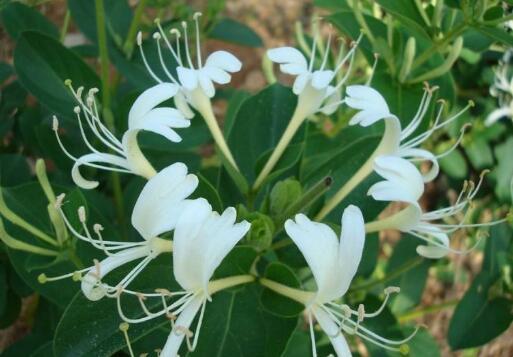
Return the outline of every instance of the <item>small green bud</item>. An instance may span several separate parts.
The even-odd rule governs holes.
[[[399,76],[399,81],[402,83],[407,78],[411,71],[412,66],[416,53],[416,41],[414,37],[409,37],[407,41],[406,46],[404,53],[404,57]]]
[[[251,223],[251,228],[244,238],[243,242],[254,247],[256,249],[260,251],[267,249],[271,245],[275,230],[274,224],[271,218],[268,216],[259,212],[248,212],[246,208],[242,205],[238,207],[239,217],[248,221]]]
[[[408,345],[405,344],[400,346],[399,350],[402,355],[408,355],[410,351],[410,349]]]
[[[41,284],[45,284],[47,282],[47,278],[46,274],[42,273],[37,277],[39,278],[37,278],[39,283]]]
[[[283,214],[286,210],[286,209],[300,198],[302,194],[302,189],[301,185],[297,180],[291,179],[287,179],[277,183],[273,188],[270,194],[270,212],[272,216],[279,216]]]

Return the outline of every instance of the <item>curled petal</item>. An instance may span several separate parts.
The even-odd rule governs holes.
[[[210,98],[214,97],[215,93],[215,88],[210,78],[204,75],[200,75],[199,78],[199,82],[202,89],[206,96]]]
[[[267,55],[270,60],[276,63],[283,64],[290,64],[297,65],[294,67],[290,67],[291,72],[285,71],[283,72],[290,74],[295,75],[307,72],[307,61],[301,52],[295,48],[291,47],[279,47],[267,51]],[[282,68],[286,70],[288,68]]]
[[[184,208],[184,201],[196,188],[198,184],[198,179],[195,175],[187,174],[187,167],[182,163],[176,163],[162,170],[148,181],[144,187],[134,207],[132,215],[132,224],[144,239],[149,239],[155,237],[174,228],[178,219]]]
[[[144,91],[136,100],[132,106],[129,113],[129,127],[136,125],[139,120],[146,114],[156,106],[161,103],[168,99],[173,97],[178,91],[178,86],[174,84],[170,83],[161,83]]]
[[[439,171],[439,164],[437,159],[435,155],[428,151],[423,149],[412,148],[410,149],[402,149],[398,154],[403,157],[406,157],[410,159],[420,159],[424,161],[430,161],[432,165],[428,172],[422,175],[424,182],[430,182],[435,179],[438,175]]]
[[[387,103],[380,93],[371,87],[362,85],[355,85],[347,87],[347,96],[345,99],[346,104],[351,108],[361,110],[361,111],[354,116],[350,121],[350,125],[359,124],[363,126],[368,126],[381,119],[393,116],[390,112]]]
[[[80,172],[80,166],[85,165],[91,164],[94,168],[96,163],[107,164],[116,166],[123,169],[129,169],[129,165],[126,159],[118,156],[106,153],[91,153],[82,156],[76,161],[72,168],[71,175],[72,173],[72,178],[76,185],[84,189],[93,189],[97,187],[99,183],[98,181],[91,181],[84,178]],[[114,166],[113,169],[115,171],[118,169]]]
[[[242,64],[234,55],[226,51],[216,51],[211,54],[208,57],[205,64],[205,67],[216,67],[231,73],[240,71]]]
[[[489,126],[493,124],[503,117],[505,117],[512,116],[512,112],[510,108],[506,107],[502,107],[504,108],[500,108],[496,109],[490,113],[487,117],[485,121],[485,125]]]
[[[299,74],[296,78],[293,85],[293,93],[297,95],[299,95],[304,89],[310,79],[311,75],[307,72],[308,73]]]
[[[231,79],[231,75],[226,72],[226,71],[216,67],[214,67],[208,66],[210,67],[205,67],[201,69],[202,74],[205,75],[209,78],[216,83],[221,84],[225,84],[229,83]]]

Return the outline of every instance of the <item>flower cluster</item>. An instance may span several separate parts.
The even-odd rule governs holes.
[[[508,118],[513,118],[513,76],[511,72],[511,58],[513,53],[511,49],[505,52],[503,57],[495,71],[494,81],[490,88],[490,94],[498,99],[499,107],[491,112],[487,117],[485,123],[487,125],[492,125],[500,119],[505,117]]]
[[[464,129],[452,148],[439,155],[420,147],[436,131],[457,119],[466,108],[450,118],[442,120],[442,105],[431,127],[423,131],[421,127],[436,89],[427,87],[416,114],[403,129],[400,119],[391,112],[384,97],[368,83],[344,87],[348,79],[360,38],[329,68],[331,36],[317,68],[316,63],[318,36],[314,38],[309,60],[296,48],[284,47],[269,50],[267,55],[284,73],[296,76],[292,90],[298,97],[296,109],[281,139],[254,183],[253,190],[257,191],[274,167],[297,130],[308,117],[317,113],[332,114],[343,104],[357,111],[348,124],[366,127],[383,120],[386,129],[375,152],[335,195],[329,199],[313,221],[302,213],[285,222],[284,229],[306,260],[316,284],[315,292],[294,289],[274,281],[248,274],[212,280],[216,268],[252,227],[248,221],[237,222],[237,211],[231,206],[219,215],[204,198],[191,198],[198,186],[198,178],[182,163],[174,163],[159,171],[154,168],[139,146],[136,136],[140,130],[150,131],[176,143],[182,141],[175,129],[188,127],[195,110],[203,117],[228,165],[237,167],[213,113],[211,101],[215,94],[214,84],[230,83],[231,74],[241,69],[241,62],[227,51],[215,51],[202,62],[199,19],[201,14],[194,14],[197,58],[194,64],[188,42],[187,22],[181,24],[182,30],[174,28],[167,34],[157,19],[158,31],[153,35],[164,78],[159,77],[146,59],[141,33],[136,37],[141,56],[150,75],[158,84],[144,91],[134,102],[127,119],[129,128],[120,139],[101,122],[95,88],[84,93],[84,87],[74,88],[67,83],[78,104],[74,110],[84,143],[91,152],[77,158],[66,150],[59,135],[58,119],[54,118],[53,130],[62,149],[75,163],[70,174],[77,185],[86,189],[96,188],[99,182],[86,180],[79,171],[81,165],[142,176],[148,180],[139,194],[132,213],[131,224],[143,239],[135,242],[104,240],[101,224],[89,226],[86,208],[80,207],[77,212],[80,228],[75,227],[62,208],[66,203],[65,195],[57,196],[54,205],[68,230],[75,238],[90,244],[106,255],[87,268],[57,277],[40,276],[41,283],[70,277],[81,281],[81,290],[87,299],[94,301],[106,298],[115,299],[120,318],[132,325],[163,316],[171,319],[172,329],[160,355],[167,357],[177,356],[184,340],[191,352],[197,344],[206,306],[216,292],[236,285],[255,282],[304,305],[312,341],[312,353],[316,357],[314,322],[318,323],[330,340],[337,356],[351,356],[351,351],[343,333],[357,336],[387,350],[404,352],[417,331],[402,340],[391,340],[378,335],[363,325],[365,319],[375,317],[384,310],[391,294],[400,292],[396,287],[386,287],[382,306],[377,311],[369,313],[362,304],[353,309],[343,302],[362,258],[366,233],[390,228],[411,234],[427,243],[416,249],[425,258],[442,258],[450,252],[463,253],[450,247],[449,235],[458,229],[498,223],[476,224],[465,223],[465,214],[483,181],[484,174],[476,185],[468,181],[454,205],[426,213],[419,202],[427,182],[433,181],[439,173],[439,159],[454,150],[463,138]],[[399,213],[365,224],[362,211],[354,204],[346,207],[342,214],[340,238],[328,225],[320,223],[360,182],[374,172],[383,179],[369,189],[368,194],[376,201],[399,202],[405,205]],[[162,288],[148,294],[129,289],[129,285],[160,254],[173,254],[172,274],[182,290],[172,292]],[[125,298],[138,298],[144,317],[132,317],[122,306]],[[106,277],[110,272],[135,261],[139,261],[121,280],[112,285]],[[88,138],[91,133],[106,147],[106,153],[96,149]],[[147,299],[160,301],[161,309],[153,312],[147,305]],[[173,98],[176,108],[159,106]],[[510,83],[497,82],[496,87],[510,89]],[[162,43],[169,52],[170,59],[164,56]],[[196,328],[190,328],[199,313]],[[166,63],[174,62],[177,66],[170,68]]]

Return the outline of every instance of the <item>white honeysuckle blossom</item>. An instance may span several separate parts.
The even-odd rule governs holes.
[[[314,40],[311,51],[311,57],[308,63],[304,55],[298,49],[291,47],[281,47],[268,50],[267,55],[270,60],[280,64],[280,69],[284,73],[296,76],[293,87],[293,91],[298,97],[295,110],[283,134],[273,152],[256,179],[253,188],[258,189],[271,172],[284,152],[297,131],[305,120],[310,116],[320,112],[329,115],[335,112],[340,105],[344,102],[341,98],[341,89],[349,77],[357,45],[361,39],[361,35],[355,44],[354,42],[351,48],[345,56],[339,60],[334,69],[326,69],[330,50],[331,32],[326,49],[320,68],[314,70],[314,64],[317,46],[317,35]],[[349,60],[349,67],[346,73],[340,81],[333,86],[331,83]]]
[[[329,115],[335,112],[339,105],[343,103],[340,92],[348,77],[351,72],[355,51],[361,37],[356,42],[352,44],[351,48],[345,56],[339,60],[333,69],[326,68],[328,63],[328,57],[330,52],[331,36],[331,32],[328,39],[327,47],[321,64],[318,70],[314,68],[317,44],[317,35],[313,42],[309,62],[302,52],[293,47],[281,47],[268,50],[267,55],[271,61],[280,64],[280,69],[283,73],[296,76],[293,86],[293,91],[298,97],[298,102],[296,110],[304,118],[315,113],[320,112]],[[331,86],[331,82],[335,79],[337,75],[344,67],[349,59],[349,67],[344,76],[337,84]]]
[[[329,199],[317,215],[315,220],[321,220],[340,204],[349,193],[375,170],[380,171],[382,176],[388,171],[395,171],[399,169],[398,165],[411,173],[411,177],[405,177],[403,184],[418,193],[420,185],[418,179],[420,174],[423,182],[429,182],[435,179],[439,172],[439,159],[449,154],[457,148],[463,137],[467,125],[462,127],[460,135],[452,147],[440,154],[436,155],[425,149],[420,148],[421,144],[428,140],[433,133],[455,120],[473,104],[472,101],[463,109],[450,118],[441,121],[443,105],[439,109],[433,124],[425,131],[414,136],[428,110],[435,88],[426,88],[417,112],[407,126],[403,130],[400,120],[391,112],[383,96],[376,90],[367,85],[353,85],[347,87],[344,101],[349,107],[359,111],[351,119],[349,124],[367,127],[381,120],[385,121],[385,131],[379,144],[369,158],[351,178]],[[413,173],[413,165],[407,165],[404,161],[414,164],[419,164],[426,161],[431,163],[431,168],[424,173],[417,169],[418,173]],[[374,190],[380,189],[382,185],[388,185],[385,183],[375,186]],[[393,160],[394,157],[401,160]]]
[[[504,219],[486,223],[471,224],[465,222],[473,200],[482,184],[484,177],[483,172],[477,185],[472,182],[466,181],[463,188],[456,201],[453,205],[428,212],[424,212],[418,202],[424,191],[424,186],[418,172],[413,165],[401,158],[394,158],[392,162],[387,163],[386,171],[379,167],[375,171],[386,180],[376,184],[369,189],[369,194],[375,199],[381,201],[402,202],[408,204],[405,208],[389,217],[374,222],[366,223],[366,233],[374,232],[386,229],[395,229],[418,238],[428,244],[417,246],[417,253],[425,258],[436,259],[444,257],[449,253],[464,254],[473,249],[477,244],[467,250],[456,250],[450,247],[449,235],[460,229],[482,227],[496,224],[504,221]],[[392,160],[387,157],[376,158],[377,167],[385,160]],[[399,164],[399,160],[404,161]],[[416,174],[420,177],[415,178]]]
[[[66,81],[79,105],[74,108],[82,137],[90,152],[77,158],[68,152],[60,139],[58,121],[55,115],[53,121],[53,129],[59,144],[64,153],[75,162],[72,169],[72,177],[75,184],[84,189],[92,189],[98,186],[98,181],[91,181],[84,178],[80,172],[81,165],[112,171],[137,174],[148,179],[156,174],[155,170],[140,150],[137,140],[137,134],[142,130],[149,131],[163,136],[173,142],[180,142],[181,138],[172,128],[186,128],[191,124],[177,109],[166,107],[157,107],[158,105],[171,98],[177,93],[178,89],[176,85],[168,83],[159,84],[146,90],[136,99],[131,108],[128,117],[128,129],[123,135],[121,141],[101,122],[95,95],[99,91],[95,88],[91,89],[83,96],[84,87],[80,87],[75,91],[71,86],[71,81]],[[84,127],[83,120],[87,123],[91,133],[112,153],[102,152],[98,150],[93,146],[88,138]]]
[[[253,276],[245,275],[235,276],[211,281],[214,272],[226,256],[249,230],[251,224],[246,221],[236,223],[236,210],[232,207],[227,208],[221,215],[213,211],[211,206],[205,199],[199,198],[188,203],[176,223],[173,241],[173,273],[176,280],[184,291],[172,292],[160,289],[155,293],[148,294],[127,292],[131,295],[137,295],[140,301],[146,316],[134,319],[126,316],[122,309],[121,302],[121,296],[125,291],[120,289],[117,298],[119,314],[126,323],[141,323],[160,316],[168,316],[172,322],[172,330],[160,355],[164,357],[176,357],[185,337],[189,351],[194,349],[198,340],[206,304],[214,293],[232,286],[250,282],[254,280]],[[148,298],[162,299],[163,308],[157,312],[152,312],[147,309],[143,301]],[[201,309],[195,333],[191,332],[190,327],[195,317]],[[177,298],[175,302],[169,303],[168,299]]]
[[[495,72],[494,81],[490,88],[490,94],[498,99],[499,107],[491,112],[487,117],[484,123],[489,126],[495,123],[502,118],[508,118],[513,119],[513,76],[511,73],[511,63],[512,50],[507,50],[504,55],[498,66],[494,71]]]
[[[124,242],[104,240],[102,236],[103,227],[97,223],[93,225],[94,239],[87,225],[85,207],[80,207],[78,211],[79,218],[84,233],[82,234],[74,228],[62,210],[64,194],[59,196],[56,205],[68,228],[76,238],[86,242],[105,253],[107,257],[101,261],[96,261],[93,266],[80,271],[53,278],[42,277],[42,281],[50,281],[85,273],[81,280],[81,287],[84,294],[89,300],[96,301],[106,296],[115,296],[119,289],[125,289],[147,265],[151,261],[159,255],[166,252],[171,252],[173,248],[173,241],[161,238],[158,236],[174,229],[181,214],[191,202],[188,198],[194,191],[198,184],[198,179],[195,175],[187,173],[187,167],[182,163],[175,163],[161,171],[147,182],[140,194],[135,204],[132,215],[132,224],[145,241],[135,242]],[[107,284],[101,280],[113,270],[125,264],[142,259],[123,279],[114,286]]]
[[[439,159],[447,155],[457,147],[463,138],[464,128],[457,141],[451,148],[442,154],[437,155],[419,147],[425,141],[437,130],[449,124],[459,117],[472,103],[453,116],[441,122],[443,105],[440,109],[433,124],[430,128],[416,136],[411,136],[419,127],[429,107],[433,93],[436,88],[426,88],[422,99],[416,114],[406,127],[402,129],[400,120],[391,112],[383,96],[376,90],[368,86],[360,85],[354,85],[347,88],[345,101],[348,106],[359,111],[350,121],[350,125],[358,124],[364,127],[369,126],[380,120],[384,120],[386,125],[385,132],[380,144],[373,156],[377,157],[384,155],[400,157],[414,163],[425,161],[431,162],[431,167],[429,171],[422,175],[424,182],[429,182],[436,178],[439,172]]]
[[[165,74],[166,78],[160,78],[148,63],[142,45],[142,35],[139,31],[137,42],[145,67],[153,79],[159,83],[170,82],[180,87],[174,98],[176,107],[189,119],[195,115],[191,107],[197,110],[203,117],[221,151],[231,164],[235,167],[237,166],[218,126],[212,107],[211,99],[215,94],[214,83],[221,84],[228,84],[231,80],[231,73],[239,72],[243,64],[232,54],[223,50],[216,51],[210,54],[203,63],[200,40],[199,19],[201,13],[194,13],[196,45],[196,65],[193,60],[189,49],[187,23],[182,21],[184,41],[184,52],[182,57],[180,42],[181,32],[177,29],[170,30],[170,35],[175,37],[175,46],[170,42],[174,41],[167,36],[158,19],[154,20],[159,30],[153,36],[157,46],[158,55],[162,69]],[[162,53],[161,40],[163,40],[177,66],[173,69],[169,69]]]
[[[385,298],[383,304],[376,312],[366,314],[364,306],[360,305],[356,312],[347,305],[338,302],[345,295],[356,272],[362,256],[365,239],[365,229],[363,217],[359,208],[355,206],[347,206],[342,216],[342,228],[340,240],[330,226],[312,221],[303,214],[296,215],[295,220],[288,220],[284,226],[287,233],[302,253],[312,272],[317,286],[316,292],[307,292],[293,289],[265,279],[261,280],[263,285],[275,291],[305,304],[305,313],[309,321],[312,344],[312,354],[317,357],[313,324],[314,318],[329,338],[338,357],[346,357],[351,356],[350,349],[345,338],[341,332],[358,336],[386,349],[394,351],[401,351],[402,347],[413,335],[402,341],[393,341],[380,336],[360,325],[365,318],[377,316],[385,307],[391,293],[398,292],[398,288],[392,287],[385,289]]]

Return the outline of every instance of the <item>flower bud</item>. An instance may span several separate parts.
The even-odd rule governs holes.
[[[291,179],[287,179],[277,183],[273,188],[270,194],[270,210],[271,216],[279,216],[283,214],[287,208],[299,199],[302,194],[302,189],[301,185],[297,180]]]

